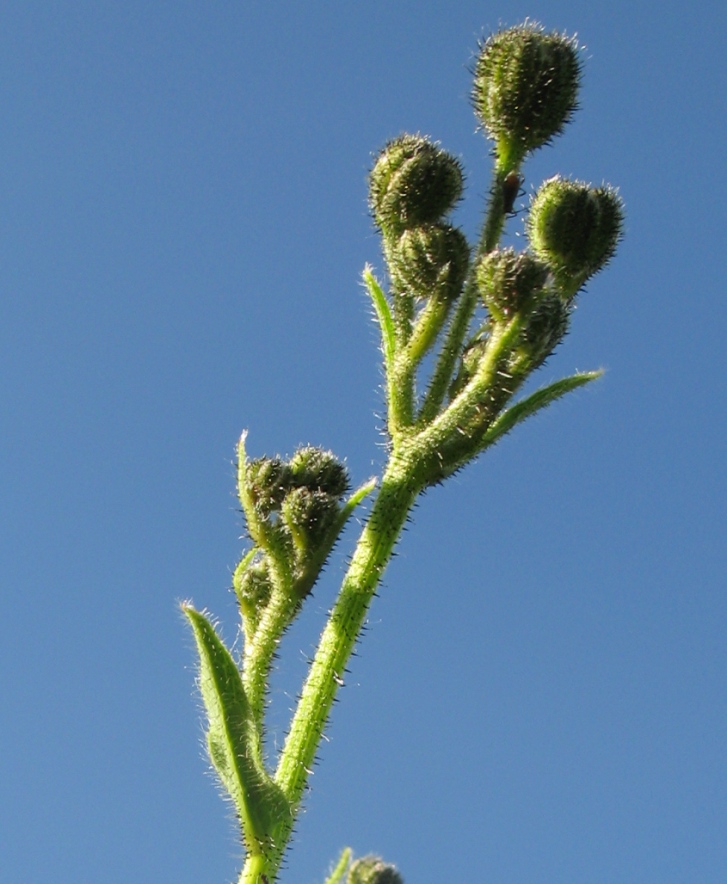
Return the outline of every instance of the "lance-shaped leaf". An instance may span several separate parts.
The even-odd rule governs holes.
[[[273,845],[273,833],[287,809],[280,791],[266,772],[262,763],[259,736],[256,731],[238,667],[212,625],[204,615],[185,604],[183,609],[193,629],[200,660],[199,685],[208,716],[209,727],[207,737],[210,758],[224,786],[232,798],[240,819],[246,847],[250,853],[260,853]]]
[[[504,411],[491,425],[482,439],[482,443],[479,447],[483,450],[493,444],[517,425],[563,396],[567,393],[600,377],[604,372],[599,371],[583,372],[564,378],[536,391]]]
[[[363,274],[363,278],[373,304],[381,330],[383,351],[387,378],[390,376],[396,349],[394,324],[388,300],[370,268],[367,264]]]

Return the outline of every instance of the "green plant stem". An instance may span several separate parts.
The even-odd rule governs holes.
[[[396,437],[400,431],[405,430],[413,424],[415,395],[416,373],[421,361],[435,342],[450,311],[452,304],[443,299],[433,297],[428,300],[418,317],[407,346],[400,351],[393,363],[393,379],[391,385],[396,391],[397,401],[403,403],[396,410],[396,423],[390,430],[392,437]]]
[[[300,805],[332,703],[343,680],[347,665],[365,620],[372,597],[391,555],[411,507],[422,485],[417,469],[417,461],[409,452],[408,456],[392,455],[385,473],[369,519],[363,529],[338,597],[323,633],[280,757],[275,779],[293,810],[290,818],[282,822],[276,834],[276,850],[267,859],[265,868],[260,869],[258,857],[250,857],[242,871],[238,884],[259,884],[261,871],[273,880],[292,830],[295,813]]]
[[[256,725],[257,739],[257,756],[260,764],[263,764],[263,752],[265,697],[273,656],[286,626],[291,622],[299,602],[289,594],[275,589],[256,630],[253,642],[245,641],[244,663],[242,670],[243,683],[250,707],[251,716]]]
[[[268,858],[263,855],[259,854],[252,855],[248,854],[245,861],[244,867],[238,880],[238,884],[263,884],[267,881],[272,881],[275,879],[270,876],[269,862]]]
[[[277,783],[293,807],[299,804],[330,708],[338,688],[342,684],[346,667],[364,622],[368,607],[419,489],[410,460],[393,455],[388,465],[369,519],[363,530],[336,602],[323,633],[286,740],[275,777]]]
[[[488,394],[498,389],[497,377],[502,363],[522,331],[522,319],[518,314],[508,322],[495,327],[485,356],[475,375],[444,412],[418,435],[417,442],[422,463],[429,463],[429,482],[436,482],[451,474],[482,450],[481,443],[489,423],[495,419],[504,402],[498,404],[494,414],[482,414],[488,402]]]
[[[417,427],[422,427],[431,422],[440,411],[451,382],[456,363],[460,355],[478,300],[478,292],[476,282],[476,268],[480,258],[497,247],[503,229],[505,218],[502,190],[503,175],[496,166],[493,172],[491,191],[493,195],[488,204],[488,209],[477,248],[471,262],[467,280],[453,316],[428,388],[423,400],[416,423]],[[499,198],[495,198],[494,194],[499,194]]]

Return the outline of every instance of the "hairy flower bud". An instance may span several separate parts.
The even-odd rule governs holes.
[[[403,884],[403,879],[394,866],[385,863],[381,858],[372,855],[363,857],[355,861],[350,867],[347,878],[347,884]]]
[[[233,576],[233,586],[244,615],[254,621],[258,619],[269,600],[272,589],[270,579],[268,564],[265,558],[248,565],[242,569],[238,568]]]
[[[325,492],[312,490],[306,487],[299,487],[290,491],[283,502],[282,511],[283,521],[290,531],[296,546],[304,553],[312,551],[320,544],[341,510],[337,498]]]
[[[369,178],[370,205],[377,223],[384,233],[396,235],[407,229],[438,222],[451,210],[462,194],[463,174],[459,161],[423,136],[405,134],[388,143],[378,156]]]
[[[557,33],[545,33],[541,26],[531,21],[494,34],[482,44],[475,70],[473,97],[476,112],[488,134],[496,143],[500,164],[509,170],[517,167],[527,153],[541,147],[561,132],[576,108],[580,73],[577,41]]]
[[[550,266],[565,295],[571,298],[587,279],[603,268],[612,256],[622,235],[623,221],[623,203],[616,191],[608,186],[594,188],[582,182],[567,180],[557,176],[543,183],[533,200],[528,221],[528,233],[531,245],[538,256]]]
[[[441,300],[451,300],[459,295],[466,276],[469,264],[469,246],[463,233],[458,229],[448,225],[431,225],[405,231],[391,251],[390,272],[394,291],[405,292],[419,298],[435,297]]]
[[[494,319],[501,321],[522,309],[532,297],[538,295],[544,287],[550,271],[548,266],[527,252],[515,252],[511,247],[503,250],[496,250],[484,256],[480,261],[476,270],[476,279],[479,292],[489,312]]]
[[[349,488],[349,481],[346,469],[333,453],[319,448],[308,446],[298,450],[288,464],[291,487],[304,487],[309,489],[322,491],[336,498],[341,498]]]
[[[261,516],[266,517],[273,511],[279,508],[289,487],[289,470],[288,465],[278,458],[263,457],[252,461],[247,465],[245,473],[245,483],[257,509]]]

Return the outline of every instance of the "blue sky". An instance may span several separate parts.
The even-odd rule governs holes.
[[[627,235],[612,266],[588,285],[566,343],[540,373],[544,382],[578,369],[605,367],[606,377],[525,425],[479,462],[422,499],[389,570],[331,726],[282,881],[316,884],[344,844],[396,861],[407,881],[570,882],[719,882],[727,880],[727,655],[725,651],[726,386],[725,227],[725,9],[723,4],[626,3],[522,2],[100,3],[7,3],[0,15],[0,323],[3,607],[0,810],[0,883],[232,882],[241,858],[234,827],[206,771],[191,638],[176,607],[185,597],[216,612],[231,643],[237,614],[228,587],[244,533],[233,497],[233,447],[245,426],[251,454],[290,454],[302,443],[322,444],[346,459],[356,483],[381,470],[381,397],[377,334],[359,280],[364,263],[383,264],[366,205],[366,173],[377,148],[403,130],[427,133],[463,159],[469,188],[456,220],[474,236],[488,185],[488,148],[470,112],[468,71],[479,37],[529,16],[586,44],[582,109],[564,136],[525,167],[527,191],[555,172],[619,186],[627,207]],[[286,718],[350,550],[350,536],[283,646],[273,685],[271,747],[284,736]]]

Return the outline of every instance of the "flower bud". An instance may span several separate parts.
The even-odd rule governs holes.
[[[290,491],[283,502],[282,511],[283,521],[290,531],[296,546],[304,553],[314,551],[323,540],[328,530],[336,519],[340,510],[337,498],[325,492],[313,490],[306,487],[299,487]]]
[[[527,252],[517,253],[511,247],[503,250],[496,250],[484,256],[480,261],[476,270],[476,279],[479,292],[489,312],[494,319],[500,321],[520,311],[531,299],[542,291],[550,271],[548,266]]]
[[[522,337],[521,350],[525,350],[531,369],[537,368],[552,352],[565,335],[568,329],[570,314],[570,308],[557,293],[551,292],[542,297],[538,302],[530,317]]]
[[[528,234],[532,248],[541,259],[549,264],[563,293],[569,297],[575,294],[587,279],[603,268],[612,256],[622,235],[623,219],[623,203],[616,191],[608,186],[594,188],[582,182],[567,180],[557,176],[543,183],[533,200],[528,221]]]
[[[263,457],[249,462],[246,468],[244,481],[257,509],[261,516],[265,518],[273,511],[279,508],[289,487],[289,470],[288,465],[278,458]]]
[[[347,884],[403,884],[403,879],[394,866],[385,863],[379,857],[371,855],[356,860],[350,867],[347,878]]]
[[[348,475],[345,467],[331,452],[318,448],[309,446],[300,449],[295,453],[289,464],[290,483],[292,487],[304,487],[309,489],[322,491],[336,498],[342,498],[349,487]]]
[[[405,134],[388,143],[379,155],[369,178],[370,205],[377,224],[385,233],[395,235],[406,229],[438,222],[451,210],[462,194],[463,174],[459,161],[423,136]]]
[[[233,586],[241,607],[244,616],[256,622],[269,601],[271,590],[271,585],[267,560],[265,558],[248,565],[243,569],[238,568],[233,576]]]
[[[546,33],[537,23],[527,22],[490,36],[483,44],[476,64],[473,97],[476,112],[488,134],[496,143],[500,164],[507,170],[516,168],[527,153],[544,145],[561,132],[576,108],[580,73],[577,41],[557,33]]]
[[[452,300],[460,294],[469,267],[469,246],[465,236],[459,229],[446,225],[432,225],[404,231],[391,252],[390,271],[393,289],[420,298],[434,297],[443,300]]]

